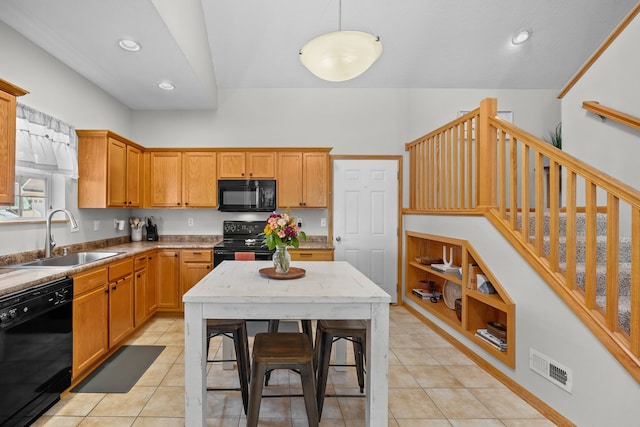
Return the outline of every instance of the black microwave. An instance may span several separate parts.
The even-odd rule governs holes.
[[[219,211],[232,212],[272,212],[276,210],[276,180],[218,180],[218,197]]]

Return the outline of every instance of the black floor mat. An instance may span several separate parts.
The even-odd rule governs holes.
[[[86,378],[82,382],[72,389],[72,392],[91,393],[127,393],[144,373],[163,350],[165,346],[131,345],[122,347]]]

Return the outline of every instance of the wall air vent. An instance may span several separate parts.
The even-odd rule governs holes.
[[[529,362],[529,366],[532,370],[569,393],[572,393],[572,370],[551,359],[547,356],[531,348],[530,347]]]

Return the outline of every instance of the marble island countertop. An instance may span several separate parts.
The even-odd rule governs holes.
[[[0,256],[0,296],[25,289],[63,277],[72,276],[87,270],[143,253],[150,250],[161,249],[212,249],[214,245],[222,240],[222,236],[160,236],[159,241],[152,241],[130,242],[128,237],[76,244],[66,247],[70,253],[87,251],[108,252],[118,252],[117,255],[78,266],[69,267],[11,268],[12,265],[31,261],[43,257],[43,250],[38,250],[24,253]],[[321,236],[312,236],[306,241],[302,241],[299,250],[309,249],[318,250],[333,250],[332,246],[328,245],[326,239]],[[62,248],[56,248],[53,256],[62,255]]]

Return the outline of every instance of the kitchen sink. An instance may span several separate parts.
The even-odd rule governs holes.
[[[72,267],[81,265],[118,255],[120,252],[92,252],[84,252],[72,253],[60,256],[39,259],[24,263],[8,266],[10,268],[25,268],[68,267]]]

